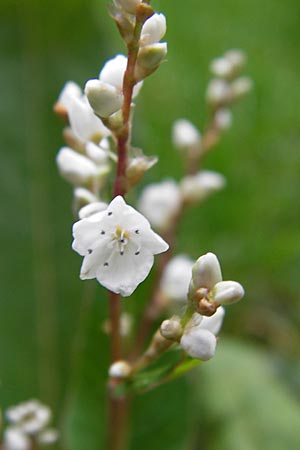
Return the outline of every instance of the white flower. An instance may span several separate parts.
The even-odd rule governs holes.
[[[225,103],[228,103],[231,99],[232,92],[230,86],[228,82],[222,79],[214,78],[209,82],[206,93],[206,97],[208,102],[213,105],[217,105]]]
[[[138,208],[147,218],[154,227],[160,230],[166,230],[169,226],[179,210],[181,203],[181,197],[179,188],[175,181],[171,180],[166,180],[162,182],[150,184],[143,190],[138,203]]]
[[[67,147],[62,147],[57,155],[56,160],[60,174],[64,178],[71,183],[75,185],[79,185],[84,184],[94,178],[98,176],[101,171],[99,167],[92,161],[90,159]]]
[[[184,255],[178,255],[170,260],[166,266],[163,273],[160,286],[161,290],[167,298],[176,302],[186,302],[187,295],[190,281],[192,276],[192,268],[194,264],[194,261],[188,257]]]
[[[96,144],[92,142],[88,142],[85,147],[87,156],[98,165],[103,165],[107,164],[108,160],[108,150],[106,146],[107,144],[107,139],[105,138],[101,140],[99,145],[96,145]]]
[[[231,83],[232,94],[235,100],[243,97],[252,89],[253,83],[251,79],[248,77],[244,76],[236,79]]]
[[[222,77],[226,78],[231,76],[233,70],[233,66],[230,60],[224,57],[214,59],[211,63],[210,68],[213,74],[214,75],[218,77]]]
[[[131,367],[129,363],[126,361],[121,360],[115,362],[110,366],[109,371],[109,376],[115,378],[121,379],[126,378],[130,375],[131,371]]]
[[[80,209],[78,215],[80,220],[81,219],[87,218],[95,214],[105,210],[107,207],[108,206],[107,203],[103,202],[93,202],[84,206]]]
[[[224,56],[232,65],[235,71],[236,72],[242,69],[245,65],[247,60],[247,56],[243,50],[236,49],[232,49],[228,51],[227,51]]]
[[[141,36],[140,41],[140,46],[144,46],[154,44],[159,42],[166,33],[166,19],[163,13],[155,13],[148,19],[147,19],[142,28]]]
[[[18,405],[10,408],[6,411],[6,415],[8,420],[17,426],[25,433],[30,434],[35,434],[39,432],[44,428],[45,428],[51,419],[51,412],[49,408],[36,400],[31,400],[31,401],[24,403]]]
[[[91,192],[87,189],[82,187],[76,187],[73,192],[74,198],[74,206],[76,210],[77,210],[90,203],[97,202],[98,198]]]
[[[4,437],[4,441],[5,449],[8,450],[30,450],[31,446],[31,442],[29,438],[22,430],[17,427],[9,427],[5,430]]]
[[[192,271],[192,279],[189,288],[189,296],[192,297],[199,292],[200,299],[205,298],[208,302],[227,305],[237,302],[243,298],[245,292],[242,286],[238,282],[232,281],[223,281],[220,265],[218,259],[214,253],[207,253],[199,258],[194,265]]]
[[[207,170],[199,171],[196,175],[189,175],[183,178],[180,184],[180,187],[183,199],[189,203],[194,203],[205,199],[212,194],[222,189],[226,185],[226,180],[224,176],[216,172]]]
[[[162,238],[152,231],[149,222],[131,206],[127,205],[121,196],[116,196],[108,206],[107,210],[83,219],[75,223],[73,227],[74,240],[72,248],[84,257],[80,275],[81,279],[90,279],[95,278],[108,289],[123,296],[129,296],[148,275],[154,262],[154,255],[168,250],[168,245]]]
[[[182,149],[186,149],[187,147],[191,147],[196,146],[200,143],[201,139],[201,135],[197,127],[196,127],[189,121],[185,119],[179,119],[174,122],[172,132],[172,139],[175,147]]]
[[[42,445],[49,445],[54,443],[58,440],[59,436],[59,432],[55,429],[50,428],[46,430],[41,432],[38,436],[38,442]]]
[[[229,108],[221,108],[216,112],[214,120],[216,125],[219,130],[224,131],[230,128],[232,124],[232,114]]]

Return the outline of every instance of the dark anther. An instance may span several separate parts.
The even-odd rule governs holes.
[[[90,254],[94,251],[92,249],[88,249],[88,253]]]
[[[120,238],[120,242],[123,243],[126,241],[122,238],[121,240]]]
[[[105,261],[104,266],[109,266],[108,262],[106,262]]]
[[[103,229],[101,232],[101,235],[104,235],[105,233],[105,231]]]
[[[135,255],[139,255],[140,253],[138,250],[135,254]]]
[[[121,250],[120,255],[123,255],[124,253],[124,251],[122,251]]]
[[[112,212],[108,212],[108,216],[111,216],[112,214]]]
[[[134,231],[136,232],[134,233],[139,234],[139,230],[138,229]]]

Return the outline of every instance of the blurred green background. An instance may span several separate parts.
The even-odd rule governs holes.
[[[246,299],[228,310],[216,358],[185,378],[135,400],[131,450],[295,450],[300,448],[300,366],[299,362],[300,322],[299,284],[300,220],[300,91],[299,87],[300,5],[299,0],[230,0],[203,2],[196,0],[153,0],[153,7],[167,16],[168,62],[146,81],[136,109],[134,143],[148,154],[158,154],[161,162],[146,176],[145,182],[171,176],[181,177],[180,157],[173,150],[170,141],[171,124],[177,117],[186,117],[203,128],[207,117],[203,96],[209,76],[208,67],[210,60],[230,48],[243,48],[248,55],[247,73],[254,79],[254,89],[247,99],[234,107],[234,125],[205,163],[205,167],[222,172],[229,179],[227,188],[200,207],[189,211],[180,230],[178,250],[196,258],[207,251],[214,251],[221,261],[225,279],[238,279],[246,289]],[[55,156],[63,141],[61,135],[62,125],[52,112],[52,106],[65,81],[71,79],[82,85],[89,78],[96,77],[105,60],[125,50],[107,10],[105,0],[2,0],[0,8],[1,68],[1,205],[2,267],[0,327],[0,402],[3,407],[37,396],[53,408],[70,450],[96,450],[104,448],[103,435],[106,426],[104,412],[108,339],[101,331],[101,323],[108,313],[105,293],[94,281],[83,283],[78,278],[80,259],[71,249],[71,189],[57,174]],[[124,303],[126,310],[140,314],[150,280]]]

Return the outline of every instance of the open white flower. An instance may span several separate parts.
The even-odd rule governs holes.
[[[179,149],[185,149],[189,147],[193,147],[199,145],[201,139],[201,135],[197,127],[188,120],[184,119],[179,119],[174,122],[172,130],[172,139],[175,147]]]
[[[171,180],[166,180],[159,183],[154,183],[149,185],[143,190],[138,203],[138,208],[147,218],[154,227],[159,230],[166,231],[179,210],[181,203],[181,197],[179,188],[175,181]]]
[[[95,278],[106,288],[123,296],[129,296],[148,275],[154,262],[154,255],[168,250],[168,245],[162,238],[152,231],[150,224],[144,216],[127,204],[121,196],[116,196],[108,206],[106,210],[76,222],[73,227],[74,240],[72,246],[74,250],[84,257],[80,275],[81,280]]]
[[[205,199],[214,193],[220,190],[225,186],[226,182],[225,177],[221,174],[214,171],[207,170],[203,170],[194,175],[188,175],[181,180],[180,187],[184,201],[191,203],[195,203],[201,201]]]
[[[5,430],[4,437],[4,441],[5,449],[10,450],[30,450],[31,446],[31,442],[29,438],[20,428],[16,427],[9,427]]]

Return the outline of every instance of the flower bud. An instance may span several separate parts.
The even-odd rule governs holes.
[[[131,371],[131,367],[129,363],[126,361],[121,360],[112,364],[109,369],[109,376],[115,378],[122,379],[126,378],[130,375]]]
[[[85,188],[79,187],[74,189],[73,196],[74,194],[73,201],[73,208],[76,216],[79,210],[84,206],[90,203],[99,201],[98,200],[98,198],[91,192],[87,189]]]
[[[235,72],[237,72],[243,69],[246,63],[247,58],[245,52],[241,50],[236,49],[232,49],[232,50],[227,51],[224,56],[226,60],[230,62]]]
[[[4,435],[4,441],[5,449],[10,450],[30,450],[31,446],[31,442],[29,438],[20,428],[16,427],[8,427],[5,432]]]
[[[232,114],[229,108],[221,108],[216,112],[214,120],[217,128],[222,131],[225,131],[229,129],[232,125]]]
[[[237,302],[242,299],[245,293],[243,288],[241,284],[237,282],[233,281],[219,281],[214,287],[212,291],[210,296],[211,300],[220,304],[227,305]]]
[[[130,160],[126,170],[126,177],[130,188],[135,186],[141,179],[146,171],[153,167],[157,163],[158,159],[156,156],[148,157],[144,154],[140,154]]]
[[[107,164],[108,157],[106,149],[103,148],[96,144],[92,142],[88,142],[85,147],[87,156],[98,165],[103,165]],[[100,142],[108,140],[105,138]]]
[[[222,58],[217,58],[212,61],[210,67],[211,71],[215,77],[228,78],[232,75],[233,71],[233,66],[230,60],[224,57],[220,57]]]
[[[135,14],[137,5],[141,3],[141,0],[117,0],[117,3],[115,0],[115,3],[119,4],[125,11],[131,14]]]
[[[140,41],[140,46],[144,46],[154,44],[159,42],[166,33],[166,20],[165,16],[161,13],[156,13],[151,16],[144,24],[142,28],[141,36]]]
[[[49,428],[42,432],[38,435],[38,442],[42,445],[50,445],[54,443],[58,440],[59,436],[59,432],[55,429]]]
[[[232,93],[234,100],[237,100],[244,97],[252,88],[253,84],[252,80],[248,77],[240,77],[233,81],[231,85]]]
[[[88,158],[78,153],[67,147],[62,147],[57,155],[56,160],[60,174],[64,178],[71,183],[75,185],[85,184],[92,178],[97,176],[98,172],[97,166]]]
[[[57,101],[54,106],[54,112],[58,115],[64,119],[68,119],[68,111],[70,110],[74,98],[81,98],[82,94],[81,88],[74,82],[72,81],[68,81],[64,86],[61,92]]]
[[[203,329],[199,326],[192,327],[185,331],[181,338],[180,343],[181,346],[186,353],[193,358],[205,361],[210,359],[214,356],[216,347],[216,337],[209,330]]]
[[[192,270],[192,274],[193,288],[198,289],[202,287],[206,288],[210,291],[216,283],[222,281],[222,277],[220,265],[218,259],[216,255],[212,253],[207,253],[199,258],[194,265]]]
[[[219,332],[222,326],[223,321],[225,313],[225,310],[221,305],[211,317],[204,316],[202,321],[201,324],[201,328],[209,331],[215,335],[216,336]]]
[[[215,78],[210,81],[207,88],[206,94],[206,98],[209,104],[213,106],[215,106],[228,103],[231,99],[231,91],[230,86],[226,80],[220,79]]]
[[[96,79],[92,79],[87,82],[85,86],[85,93],[88,99],[90,104],[94,111],[98,116],[106,118],[120,109],[122,105],[123,101],[123,96],[117,92],[115,87],[109,84],[100,81]]]
[[[221,190],[225,185],[226,181],[224,176],[216,172],[207,170],[203,170],[195,175],[189,175],[183,178],[180,184],[181,193],[184,201],[188,203],[195,203],[201,201],[205,199],[215,192]]]
[[[156,70],[166,57],[167,51],[167,43],[163,42],[164,43],[157,43],[150,45],[145,46],[140,49],[138,53],[137,64],[135,71],[135,79],[139,81],[144,79]]]
[[[201,140],[201,136],[199,130],[189,121],[185,119],[179,119],[174,122],[172,132],[172,139],[175,147],[179,149],[185,149],[188,147],[198,146]]]
[[[170,340],[177,341],[181,338],[183,331],[180,321],[179,317],[174,316],[170,319],[164,320],[161,325],[160,328],[160,332],[162,336],[166,339]]]

